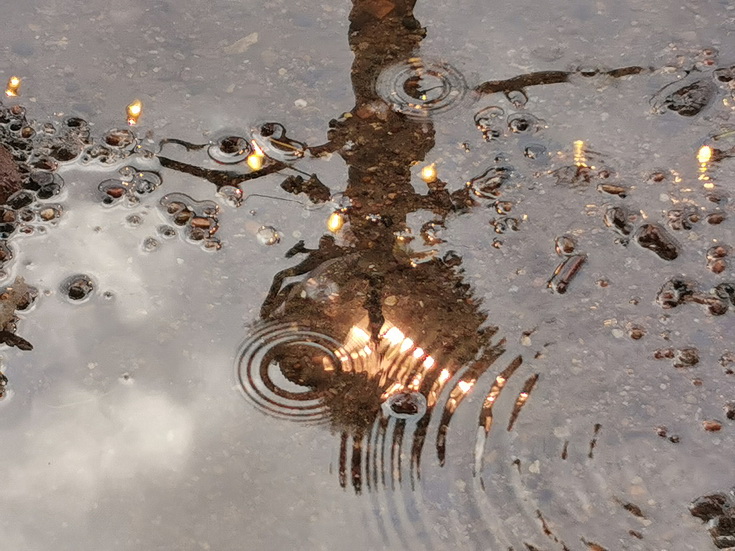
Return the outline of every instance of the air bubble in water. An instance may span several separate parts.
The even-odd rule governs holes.
[[[500,166],[494,167],[488,169],[480,175],[470,180],[468,186],[474,195],[481,198],[490,199],[496,199],[500,194],[502,185],[507,182],[511,174],[511,168]]]
[[[172,226],[166,225],[160,225],[157,229],[158,234],[165,239],[170,239],[176,236],[176,230]]]
[[[523,108],[527,104],[528,98],[526,94],[521,90],[514,90],[505,92],[506,99],[517,109]]]
[[[539,131],[542,126],[542,124],[537,118],[532,115],[524,113],[517,113],[509,116],[507,121],[508,129],[513,133],[519,134],[520,133],[534,133]]]
[[[126,220],[127,224],[132,227],[136,227],[141,225],[143,221],[143,217],[139,214],[132,214],[125,218],[127,219]]]
[[[219,188],[217,193],[224,198],[225,202],[230,206],[236,208],[241,206],[243,202],[243,192],[239,187],[235,186],[224,186]]]
[[[268,246],[276,244],[280,241],[280,236],[277,230],[271,226],[261,226],[257,232],[257,239],[260,244]]]
[[[489,106],[482,109],[475,114],[474,119],[475,125],[482,134],[484,139],[488,141],[492,139],[496,139],[503,135],[504,127],[502,119],[506,113],[500,106]]]
[[[671,110],[683,116],[689,117],[697,115],[714,100],[717,91],[714,83],[709,80],[701,79],[692,81],[688,79],[688,83],[676,82],[670,84],[663,88],[652,98],[651,103],[656,112],[661,113],[667,110]]]
[[[544,145],[538,144],[530,144],[525,147],[524,152],[524,156],[530,159],[536,160],[541,159],[548,157],[548,153],[547,149]]]
[[[158,249],[160,243],[154,238],[150,237],[143,240],[142,248],[144,252],[152,252]]]
[[[227,135],[216,139],[207,149],[208,155],[214,160],[222,164],[234,164],[244,161],[252,151],[252,147],[246,138],[239,136]]]
[[[281,123],[273,122],[266,122],[255,126],[252,130],[253,139],[258,146],[266,156],[281,162],[293,162],[303,157],[306,150],[306,144],[297,141],[289,138],[286,134],[286,129]]]
[[[218,231],[219,226],[217,216],[219,208],[213,201],[197,201],[183,193],[176,192],[168,194],[161,198],[159,204],[162,211],[176,226],[185,227],[187,240],[200,242],[205,249],[212,250],[217,250],[221,247],[219,241],[211,237]]]
[[[93,280],[88,276],[84,274],[77,274],[67,278],[61,285],[60,289],[62,293],[72,301],[75,302],[81,302],[88,298],[93,291],[95,287]]]
[[[102,138],[106,145],[117,149],[126,150],[132,149],[136,142],[135,134],[130,129],[112,129]]]

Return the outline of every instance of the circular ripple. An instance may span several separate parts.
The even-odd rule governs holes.
[[[70,300],[76,303],[85,301],[93,293],[95,286],[94,281],[88,276],[84,274],[75,274],[65,279],[60,286],[61,292]]]
[[[298,377],[296,370],[308,367],[304,361],[328,374],[329,372],[345,370],[345,358],[338,358],[335,353],[342,344],[335,339],[297,324],[268,324],[260,327],[245,340],[238,353],[235,368],[239,384],[247,399],[263,412],[272,416],[296,421],[317,423],[327,420],[328,410],[324,401],[324,393],[294,382]],[[292,373],[285,375],[278,362],[279,358],[288,358]]]
[[[286,128],[281,123],[275,122],[265,122],[255,125],[251,130],[253,140],[266,156],[281,162],[287,163],[294,162],[303,157],[306,151],[306,144],[289,138],[286,133]]]
[[[377,80],[376,89],[379,95],[392,106],[394,110],[413,118],[422,118],[451,109],[464,97],[467,87],[464,77],[454,68],[443,62],[423,60],[419,58],[412,58],[406,62],[389,67],[381,73]]]
[[[241,136],[227,135],[219,138],[212,143],[208,148],[208,155],[217,162],[223,164],[235,164],[244,161],[253,150],[247,139]]]

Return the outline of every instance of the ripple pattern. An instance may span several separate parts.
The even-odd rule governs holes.
[[[398,112],[412,118],[422,119],[448,110],[455,106],[464,98],[467,88],[464,77],[452,66],[443,62],[424,60],[420,58],[411,58],[406,62],[387,67],[378,77],[376,87],[378,94]]]
[[[297,385],[285,377],[279,368],[278,359],[296,354],[306,361],[319,361],[326,372],[332,371],[342,362],[334,353],[342,344],[330,337],[294,323],[264,325],[250,335],[241,346],[236,363],[236,374],[241,388],[247,398],[260,410],[275,417],[304,422],[326,422],[328,412],[324,399],[324,393],[306,386]]]

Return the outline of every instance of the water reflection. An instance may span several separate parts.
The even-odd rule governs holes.
[[[480,205],[499,215],[490,222],[496,234],[517,231],[523,218],[509,215],[516,207],[506,194],[517,173],[500,155],[468,182],[454,187],[443,180],[448,173],[424,162],[434,143],[434,119],[469,95],[476,100],[485,94],[502,94],[517,110],[526,107],[528,87],[592,80],[597,83],[647,72],[642,66],[608,70],[585,67],[570,71],[545,71],[481,84],[469,90],[461,74],[449,65],[415,57],[425,31],[412,15],[413,2],[400,2],[384,13],[373,3],[355,0],[351,15],[350,44],[355,56],[352,75],[356,106],[331,122],[327,142],[313,147],[290,137],[282,123],[259,123],[245,133],[224,132],[210,143],[198,145],[169,138],[161,144],[202,151],[227,170],[212,170],[159,155],[160,166],[210,180],[234,207],[242,203],[241,183],[289,170],[280,187],[291,195],[305,194],[313,203],[333,202],[335,209],[326,222],[328,232],[312,250],[302,241],[289,250],[288,257],[301,256],[297,264],[276,274],[261,308],[260,318],[238,354],[238,377],[246,397],[263,412],[289,420],[324,423],[339,436],[339,484],[361,490],[416,482],[429,451],[440,466],[447,462],[453,420],[469,395],[479,395],[473,472],[482,474],[486,440],[502,413],[501,430],[511,431],[543,379],[522,357],[511,352],[463,275],[461,254],[439,255],[438,245],[444,243],[450,219]],[[63,129],[27,125],[21,109],[2,111],[9,123],[3,137],[22,172],[10,167],[8,205],[19,212],[34,200],[57,194],[61,183],[51,171],[81,154],[84,162],[116,163],[135,152],[139,142],[130,129],[108,131],[100,144],[91,144],[85,122],[68,118]],[[170,238],[180,226],[187,239],[215,251],[221,246],[214,236],[219,227],[217,205],[171,191],[160,200],[161,209],[172,225],[159,228],[160,236]],[[681,246],[661,224],[640,222],[646,218],[621,206],[607,206],[603,222],[620,235],[622,243],[631,239],[664,261],[677,259]],[[553,172],[559,184],[582,189],[594,181],[599,191],[624,200],[631,188],[611,181],[611,170],[596,165],[596,155],[583,140],[574,142],[573,164]],[[710,105],[718,89],[701,74],[663,89],[653,101],[656,110],[692,118]],[[659,303],[668,310],[692,302],[705,305],[713,315],[723,315],[735,301],[732,285],[724,282],[710,290],[673,278],[660,290]],[[506,114],[502,107],[492,106],[477,110],[474,123],[487,142],[509,135],[542,134],[546,123],[525,112]],[[121,177],[103,181],[99,189],[105,203],[134,202],[162,184],[159,173],[124,166]],[[339,201],[314,174],[301,173],[292,165],[307,155],[315,156],[338,154],[348,166],[348,180]],[[589,259],[566,234],[555,242],[560,261],[547,286],[563,294]],[[669,226],[673,231],[691,230],[700,215],[685,206],[667,212]],[[712,165],[733,151],[705,146],[697,158],[707,188]],[[659,353],[679,367],[690,367],[699,361],[696,349],[665,348]],[[729,247],[707,249],[707,268],[716,275],[726,270]],[[419,229],[425,248],[418,250],[408,216],[421,210],[432,218]],[[283,237],[275,227],[263,226],[257,231],[260,244],[273,246]],[[494,410],[512,376],[518,379],[506,412]],[[530,144],[523,149],[530,160],[548,154],[544,145]],[[601,425],[595,422],[587,457],[592,460]],[[23,339],[4,329],[4,343],[22,347]],[[418,166],[428,192],[418,192],[414,175]],[[93,292],[78,285],[66,289],[70,295]],[[546,535],[561,544],[537,510]],[[714,71],[717,81],[730,82],[729,72]],[[622,501],[620,505],[637,517],[638,506]],[[629,336],[638,341],[646,332],[634,326]],[[712,225],[724,220],[722,213],[708,213]],[[61,132],[71,136],[60,143],[48,137]],[[145,241],[145,250],[155,250],[157,240]],[[560,455],[567,460],[569,439]],[[44,219],[59,217],[52,208]],[[600,545],[584,541],[590,549]]]
[[[478,420],[474,470],[481,472],[485,441],[495,418],[493,407],[511,376],[523,365],[523,358],[506,353],[506,342],[497,332],[462,276],[460,254],[446,261],[435,254],[447,219],[488,200],[499,216],[490,222],[497,234],[518,230],[520,218],[508,215],[515,204],[503,195],[515,173],[502,157],[465,185],[453,190],[432,164],[423,166],[420,175],[429,191],[417,192],[412,181],[412,166],[420,165],[434,146],[435,117],[455,106],[470,92],[461,74],[449,64],[417,58],[418,47],[427,32],[413,16],[414,1],[397,2],[384,12],[368,1],[355,0],[351,11],[349,40],[354,56],[352,73],[355,107],[329,123],[328,142],[311,147],[288,136],[285,126],[274,122],[256,125],[252,131],[252,153],[247,157],[249,169],[209,170],[158,154],[162,166],[209,180],[222,190],[265,175],[288,169],[303,156],[340,155],[348,167],[348,180],[338,207],[327,219],[327,233],[313,250],[299,242],[286,256],[303,255],[302,261],[276,274],[261,308],[261,324],[246,341],[238,359],[238,374],[246,395],[263,410],[283,417],[324,422],[340,435],[339,482],[361,492],[363,487],[402,481],[404,446],[408,451],[410,481],[416,481],[426,441],[432,441],[439,466],[446,461],[449,427],[456,411],[471,392],[486,392]],[[542,71],[479,84],[470,91],[475,100],[489,94],[503,94],[516,109],[524,109],[530,87],[585,81],[605,82],[650,72],[647,67],[634,66],[611,69],[583,67],[566,71]],[[574,142],[573,164],[553,172],[560,185],[584,187],[595,179],[598,191],[624,198],[629,189],[610,180],[614,172],[598,163],[600,156],[581,141]],[[667,261],[677,258],[679,245],[659,224],[641,224],[636,230],[622,207],[611,207],[605,217],[605,223]],[[532,135],[544,129],[544,122],[523,111],[506,115],[504,108],[495,105],[478,110],[474,123],[487,142],[509,134]],[[651,103],[689,117],[706,106],[715,95],[709,82],[690,89],[663,90]],[[564,293],[588,259],[586,253],[561,252],[562,259],[547,284],[555,293]],[[328,189],[314,176],[289,175],[281,188],[295,194],[306,192],[312,202],[326,202]],[[510,431],[539,381],[539,373],[529,373],[517,394],[505,429]],[[415,250],[407,215],[420,211],[431,212],[432,220],[420,229],[428,250]],[[219,153],[234,140],[219,140],[208,148]],[[544,153],[545,147],[531,144],[529,158]],[[495,381],[484,387],[484,374],[496,369]],[[190,150],[205,147],[167,139]],[[249,148],[233,146],[235,155],[245,155]]]

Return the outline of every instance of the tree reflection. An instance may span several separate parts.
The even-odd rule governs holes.
[[[320,402],[333,429],[341,434],[339,477],[343,486],[351,485],[356,490],[386,483],[386,471],[390,483],[400,482],[406,467],[401,465],[402,448],[409,449],[411,481],[418,477],[422,451],[432,426],[436,432],[432,439],[440,465],[445,461],[447,432],[456,408],[505,352],[505,339],[494,338],[497,332],[462,276],[461,257],[454,252],[441,258],[414,251],[407,216],[418,211],[432,212],[434,227],[442,227],[450,215],[460,213],[477,203],[473,188],[466,185],[452,191],[445,182],[431,174],[426,177],[428,192],[417,192],[412,183],[412,167],[423,160],[434,145],[434,122],[429,111],[422,115],[420,101],[434,92],[429,78],[424,82],[420,61],[412,61],[417,77],[405,80],[401,94],[417,98],[416,117],[388,104],[375,85],[383,71],[415,57],[426,32],[413,15],[415,1],[375,2],[368,0],[354,0],[350,18],[349,43],[354,56],[351,73],[355,104],[349,113],[330,122],[327,143],[303,149],[313,156],[337,153],[349,168],[344,194],[348,203],[337,214],[333,228],[340,239],[324,234],[316,249],[307,249],[301,242],[288,253],[305,255],[299,263],[276,274],[261,309],[261,320],[318,335],[326,335],[339,345],[314,347],[305,342],[273,344],[257,368],[241,377],[265,377],[272,392],[277,386],[267,372],[274,365],[287,380],[309,390],[305,395]],[[221,188],[285,169],[283,161],[270,161],[261,171],[246,173],[207,170],[160,156],[161,165],[207,179]],[[486,82],[474,88],[474,94],[523,92],[527,87],[567,82],[574,72],[549,71],[521,75],[507,80]],[[486,438],[493,423],[493,406],[510,376],[522,365],[522,357],[502,357],[502,367],[492,383],[485,386],[486,395],[478,420],[478,438]],[[309,183],[312,200],[325,200],[320,182],[291,177],[282,187],[297,194]],[[539,375],[531,374],[519,394],[507,428],[511,430]],[[644,68],[630,66],[605,73],[614,78],[640,73]],[[278,148],[289,142],[284,130],[275,143]],[[482,440],[477,447],[477,461],[482,456]]]

